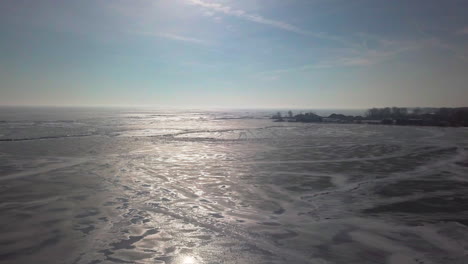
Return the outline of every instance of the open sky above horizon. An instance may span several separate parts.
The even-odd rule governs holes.
[[[0,105],[107,106],[122,106],[264,108],[360,108],[388,106],[428,106],[439,107],[468,106],[468,0],[394,0],[109,0],[56,1],[52,0],[2,0],[0,6]]]

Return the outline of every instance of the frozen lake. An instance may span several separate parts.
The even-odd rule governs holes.
[[[271,111],[189,111],[137,109],[67,109],[1,108],[0,116],[0,263],[77,263],[81,264],[116,263],[164,263],[168,264],[263,263],[372,264],[379,263],[402,264],[468,263],[468,130],[463,128],[416,127],[324,124],[275,123],[267,118]]]

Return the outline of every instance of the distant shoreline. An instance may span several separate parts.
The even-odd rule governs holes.
[[[451,127],[468,127],[468,107],[452,108],[411,108],[386,107],[384,108],[373,108],[368,110],[364,116],[357,116],[338,114],[334,113],[328,116],[321,116],[312,112],[295,114],[291,110],[284,114],[278,112],[271,117],[275,122],[289,122],[312,123],[331,123],[354,124],[390,125],[398,125],[403,126],[407,125],[416,126],[428,126]]]

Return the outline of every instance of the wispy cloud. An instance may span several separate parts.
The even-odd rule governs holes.
[[[457,35],[468,35],[468,26],[465,27],[457,31],[456,32]]]
[[[375,65],[384,61],[400,52],[391,52],[375,51],[373,52],[367,52],[355,56],[351,56],[337,57],[318,62],[317,64],[313,65],[313,68],[318,69],[340,67],[358,67]]]
[[[282,21],[270,19],[255,14],[251,14],[243,10],[238,9],[234,9],[229,6],[223,5],[219,3],[213,3],[207,2],[200,0],[187,0],[190,4],[202,7],[210,10],[213,12],[217,12],[222,13],[226,15],[232,16],[249,21],[277,28],[283,30],[292,32],[303,35],[315,35],[318,37],[319,35],[290,24]]]
[[[305,72],[309,72],[314,70],[344,67],[367,67],[379,64],[391,59],[400,54],[406,52],[419,48],[421,44],[409,41],[394,41],[381,38],[376,36],[359,34],[367,40],[372,39],[379,43],[379,47],[372,49],[368,48],[366,43],[359,46],[354,46],[350,48],[340,49],[329,49],[326,53],[328,54],[326,58],[321,58],[314,62],[307,64],[293,67],[261,72],[257,75],[264,79],[271,77],[279,78],[279,76],[292,73]]]
[[[303,72],[308,72],[313,70],[322,69],[341,67],[357,67],[368,66],[373,65],[378,63],[380,59],[370,57],[363,55],[362,56],[348,57],[336,57],[323,60],[318,60],[317,62],[298,66],[296,67],[284,68],[275,70],[260,72],[258,75],[265,79],[272,77],[279,78],[280,75]]]
[[[161,38],[164,38],[178,41],[187,42],[202,45],[207,45],[212,44],[208,41],[196,38],[185,36],[174,34],[168,33],[164,33],[144,32],[140,32],[140,34],[144,35],[153,36]]]
[[[453,56],[464,61],[468,61],[468,53],[466,48],[462,45],[455,44],[439,38],[434,37],[430,39],[429,39],[424,42],[423,43],[424,46],[438,49],[440,50],[447,51],[453,55],[451,56]]]
[[[295,67],[285,68],[274,70],[261,72],[257,74],[261,79],[266,80],[277,80],[281,76],[293,73],[308,72],[315,70],[342,67],[361,67],[373,65],[378,63],[382,58],[373,57],[362,55],[363,56],[347,57],[336,57],[328,59],[318,61],[314,63],[299,66]]]

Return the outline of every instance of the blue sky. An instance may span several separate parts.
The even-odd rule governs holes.
[[[62,1],[40,0],[2,0],[0,6],[0,105],[140,105],[165,107],[308,108],[365,108],[375,106],[466,106],[468,97],[468,1],[410,0],[200,0],[102,0]]]

